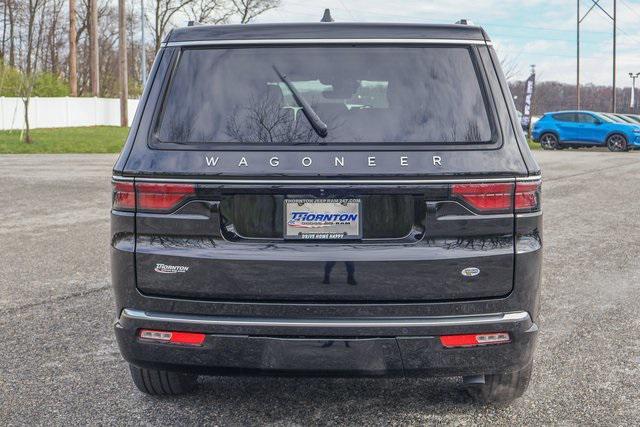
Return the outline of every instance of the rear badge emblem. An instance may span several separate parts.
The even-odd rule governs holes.
[[[185,266],[172,265],[168,265],[161,263],[157,263],[155,268],[154,269],[155,272],[166,274],[169,274],[184,273],[188,271],[189,267]]]
[[[461,271],[461,274],[466,277],[473,277],[477,276],[480,272],[480,269],[473,267],[468,267],[470,268],[466,268]]]
[[[332,168],[343,168],[349,164],[353,160],[345,159],[345,155],[333,155],[325,159]],[[228,164],[221,156],[215,155],[204,155],[205,164],[209,167],[217,167],[218,164]],[[376,156],[370,155],[356,161],[359,165],[365,165],[370,168],[376,168],[380,162],[377,160]],[[401,155],[394,160],[395,164],[402,168],[407,167],[414,163],[410,157],[406,155]],[[318,164],[313,156],[304,156],[297,163],[304,168],[308,168]],[[253,161],[249,163],[249,159],[245,156],[241,156],[238,160],[233,159],[233,164],[239,168],[254,166]],[[267,164],[273,168],[280,168],[281,159],[277,156],[273,155],[267,159]],[[434,154],[430,159],[433,166],[439,168],[443,167],[443,157]]]

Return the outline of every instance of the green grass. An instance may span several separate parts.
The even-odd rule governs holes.
[[[32,143],[28,144],[21,141],[21,131],[0,131],[0,154],[18,154],[49,153],[53,154],[66,153],[118,153],[121,149],[127,136],[128,128],[124,128],[112,126],[98,126],[94,127],[82,127],[37,129],[31,130]]]
[[[94,127],[81,127],[42,129],[32,129],[32,144],[26,144],[20,140],[21,131],[0,131],[0,154],[15,154],[48,153],[52,154],[67,153],[118,153],[121,149],[127,136],[128,128],[124,128],[112,126],[98,126]],[[529,147],[533,150],[540,150],[540,144],[528,140]]]

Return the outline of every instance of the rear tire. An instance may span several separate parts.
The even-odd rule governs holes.
[[[485,384],[474,384],[467,386],[467,391],[474,400],[481,403],[507,403],[523,395],[527,388],[532,374],[532,364],[518,371],[491,375],[485,375]]]
[[[129,365],[132,379],[137,388],[142,392],[147,394],[156,396],[167,395],[179,395],[193,392],[197,387],[197,375],[187,374],[168,371],[140,368],[133,365]]]
[[[559,149],[560,147],[559,141],[555,134],[551,133],[544,133],[540,138],[540,143],[542,148],[546,150],[552,150]]]
[[[628,146],[626,138],[620,134],[614,134],[607,137],[606,144],[608,149],[613,152],[624,152],[628,151]]]

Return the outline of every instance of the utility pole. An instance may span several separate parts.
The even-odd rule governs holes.
[[[126,0],[119,0],[118,14],[119,18],[119,73],[120,96],[120,123],[122,127],[127,127],[128,123],[128,78],[127,74],[128,70],[127,63],[126,34],[126,14],[125,12]]]
[[[617,29],[616,25],[617,23],[617,0],[613,0],[613,18],[612,16],[613,24],[613,61],[612,96],[612,112],[616,113],[617,102],[616,85],[617,63],[617,58],[616,51],[617,45],[616,41]]]
[[[611,14],[604,9],[600,4],[600,0],[591,0],[592,4],[585,14],[581,17],[580,0],[577,0],[577,45],[576,49],[577,53],[577,70],[576,77],[577,109],[581,109],[580,88],[580,25],[589,14],[596,7],[602,11],[606,16],[612,20],[613,24],[613,54],[612,99],[611,110],[614,114],[616,111],[616,86],[617,64],[617,0],[613,0],[613,14]]]
[[[100,92],[99,83],[99,63],[98,40],[98,19],[97,0],[90,0],[89,3],[90,20],[89,25],[90,47],[90,73],[91,77],[92,93],[94,97],[98,97]]]
[[[582,0],[577,0],[577,12],[576,16],[577,30],[577,54],[576,59],[577,57],[576,65],[577,63],[576,78],[576,109],[579,110],[581,109],[580,78],[580,25],[581,21],[580,14],[580,1]]]
[[[76,40],[77,36],[76,21],[76,0],[69,0],[69,75],[70,95],[74,97],[78,97],[77,76],[77,44]]]
[[[140,21],[141,19],[141,80],[143,88],[146,81],[146,60],[145,37],[145,17],[144,0],[140,0],[141,16]]]
[[[632,85],[630,101],[630,108],[632,113],[635,113],[636,100],[636,79],[640,76],[640,72],[636,73],[629,73],[629,76],[632,80]]]

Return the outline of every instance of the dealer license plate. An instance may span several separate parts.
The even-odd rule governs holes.
[[[285,239],[331,240],[360,239],[362,235],[361,208],[361,201],[357,199],[285,199]]]

